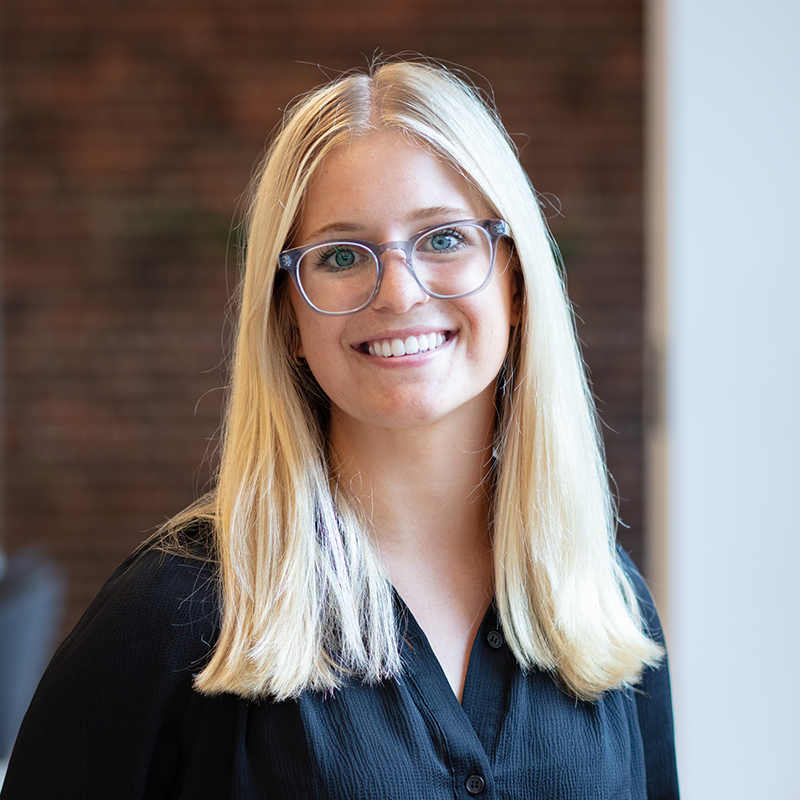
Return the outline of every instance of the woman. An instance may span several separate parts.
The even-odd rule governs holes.
[[[614,520],[602,455],[569,310],[538,204],[501,124],[472,89],[445,70],[423,64],[385,63],[368,75],[349,75],[307,96],[288,114],[255,184],[230,395],[216,492],[182,514],[119,569],[52,661],[19,738],[3,797],[235,798],[671,798],[677,796],[668,676],[655,612],[641,578],[613,543]]]

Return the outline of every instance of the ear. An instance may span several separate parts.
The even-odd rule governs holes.
[[[511,326],[513,327],[519,324],[521,320],[524,297],[524,278],[520,269],[514,265],[513,259],[511,265],[511,279],[510,283],[511,299]]]

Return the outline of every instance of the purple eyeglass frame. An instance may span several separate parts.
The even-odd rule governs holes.
[[[395,241],[378,244],[366,240],[350,239],[340,239],[325,241],[286,250],[281,252],[278,257],[278,267],[289,272],[296,288],[310,308],[320,314],[328,316],[341,316],[355,313],[369,307],[379,292],[384,269],[382,258],[383,253],[389,250],[401,250],[405,255],[405,265],[422,291],[429,296],[438,299],[458,299],[476,294],[486,288],[493,274],[497,243],[502,236],[510,237],[510,226],[502,219],[469,219],[438,224],[427,228],[405,241]],[[429,290],[420,280],[413,267],[412,253],[416,243],[435,230],[460,225],[469,225],[482,228],[488,236],[491,244],[491,265],[484,282],[477,288],[468,292],[451,295],[438,294]],[[368,300],[355,309],[344,311],[325,311],[316,307],[307,296],[298,275],[300,260],[305,253],[313,249],[333,245],[356,245],[369,250],[375,258],[377,265],[376,285]]]

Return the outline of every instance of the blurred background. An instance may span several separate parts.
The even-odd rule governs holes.
[[[153,529],[209,487],[221,407],[229,298],[236,283],[241,199],[266,140],[292,98],[348,69],[367,66],[375,54],[413,51],[461,68],[493,98],[539,193],[564,258],[569,290],[604,429],[609,466],[619,494],[620,539],[650,580],[670,633],[685,798],[800,798],[800,782],[787,768],[800,744],[789,719],[798,710],[777,677],[797,662],[798,468],[796,294],[800,286],[792,233],[797,230],[798,61],[794,53],[800,15],[793,0],[653,0],[346,0],[3,0],[0,4],[0,239],[2,290],[2,548],[10,562],[32,548],[46,555],[66,585],[57,639],[72,627],[110,573]]]
[[[376,52],[414,51],[468,68],[484,90],[491,90],[537,189],[552,203],[547,212],[562,249],[604,421],[612,471],[619,486],[626,547],[642,554],[642,291],[643,271],[642,6],[637,1],[504,3],[383,0],[364,2],[254,2],[250,0],[88,0],[4,0],[2,15],[2,85],[3,287],[6,421],[4,542],[8,551],[35,542],[67,569],[70,589],[65,625],[72,626],[110,572],[151,529],[189,503],[207,484],[209,469],[200,467],[217,428],[225,374],[220,365],[229,329],[223,325],[226,304],[237,277],[237,212],[256,160],[290,99],[346,69],[366,66]]]

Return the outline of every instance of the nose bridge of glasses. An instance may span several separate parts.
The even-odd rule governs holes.
[[[401,263],[397,263],[397,266],[402,267],[402,272],[412,278],[415,283],[419,283],[412,262],[412,243],[407,241],[392,241],[375,246],[383,275],[383,282],[387,281],[386,269],[392,259],[383,257],[392,253],[401,258]]]
[[[391,241],[376,246],[377,253],[380,261],[382,259],[384,254],[390,251],[400,250],[403,253],[407,264],[411,262],[411,243],[407,241]]]
[[[412,264],[413,243],[406,241],[394,241],[385,243],[376,246],[375,251],[379,256],[379,260],[381,267],[375,302],[382,304],[388,303],[393,304],[398,303],[400,297],[406,298],[401,302],[409,302],[408,298],[413,295],[423,297],[428,294],[416,274]],[[394,252],[395,258],[385,258],[383,256]]]

